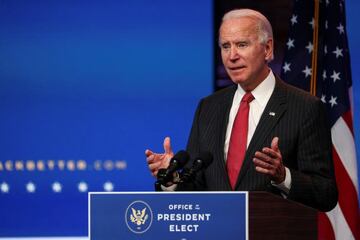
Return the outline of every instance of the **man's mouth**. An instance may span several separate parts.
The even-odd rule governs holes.
[[[228,69],[232,71],[234,71],[241,70],[245,68],[245,66],[239,66],[235,67],[229,67]]]

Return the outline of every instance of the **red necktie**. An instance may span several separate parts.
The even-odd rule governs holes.
[[[249,112],[249,104],[254,98],[251,93],[246,93],[243,97],[241,101],[240,106],[234,121],[232,129],[231,134],[226,164],[229,178],[232,189],[234,190],[237,179],[245,156],[247,145],[248,124]]]

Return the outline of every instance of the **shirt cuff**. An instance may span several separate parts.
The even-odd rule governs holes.
[[[287,193],[288,195],[291,187],[292,180],[291,177],[291,173],[289,169],[286,166],[285,168],[285,172],[286,172],[285,176],[285,180],[282,182],[278,184],[274,183],[276,182],[271,181],[271,184],[277,188],[282,191],[282,193],[283,197],[286,197]],[[285,193],[285,196],[284,195]]]
[[[176,190],[177,186],[177,184],[173,184],[173,185],[167,187],[163,185],[161,185],[161,189],[165,192],[171,192]]]

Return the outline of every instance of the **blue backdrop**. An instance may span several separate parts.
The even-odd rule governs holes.
[[[143,0],[125,1],[108,0],[102,1],[74,0],[68,1],[42,1],[1,0],[0,5],[0,153],[0,236],[59,236],[64,235],[87,236],[87,191],[124,191],[153,190],[153,179],[148,171],[144,154],[146,148],[162,151],[162,139],[168,135],[172,137],[174,149],[184,149],[198,99],[212,92],[212,1],[167,1],[163,0],[147,1]]]

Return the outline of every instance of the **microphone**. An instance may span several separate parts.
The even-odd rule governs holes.
[[[157,176],[157,180],[156,184],[165,184],[172,181],[173,179],[173,173],[178,170],[183,168],[188,161],[190,157],[188,153],[186,151],[182,150],[178,152],[177,152],[170,161],[169,165],[167,169],[159,169]]]
[[[205,169],[212,163],[213,159],[213,157],[211,153],[207,151],[203,151],[205,152],[201,152],[195,159],[191,168],[189,169],[184,169],[181,179],[181,181],[182,183],[186,183],[194,181],[196,175],[200,170]]]

